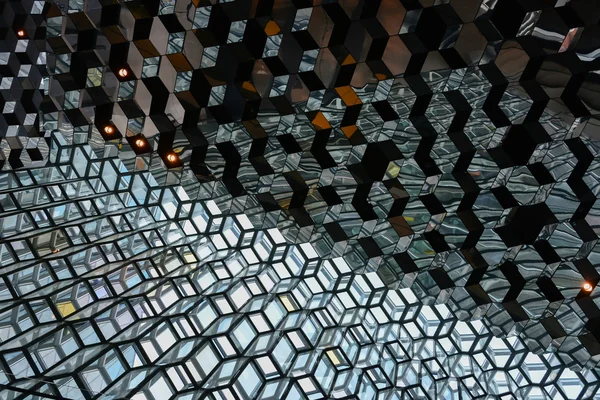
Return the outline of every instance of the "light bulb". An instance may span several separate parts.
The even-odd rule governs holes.
[[[587,282],[585,282],[582,287],[583,290],[587,292],[591,292],[593,289],[593,285],[591,283]]]
[[[127,69],[126,68],[122,68],[118,71],[118,75],[123,78],[127,77],[129,73]]]

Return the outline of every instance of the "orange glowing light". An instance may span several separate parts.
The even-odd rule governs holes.
[[[123,78],[127,77],[129,73],[127,69],[123,68],[122,68],[118,71],[118,75]]]
[[[139,147],[140,147],[140,148],[145,146],[145,141],[142,139],[138,139],[135,141],[135,145]]]
[[[583,290],[587,292],[591,292],[593,289],[593,285],[591,283],[587,282],[586,281],[582,287]]]
[[[174,153],[169,153],[166,158],[170,162],[175,162],[177,159],[177,155]]]
[[[111,126],[109,125],[104,127],[104,132],[108,135],[110,135],[114,133],[114,128]]]
[[[24,37],[25,35],[25,31],[23,30],[19,30],[18,29],[17,34],[20,37]]]

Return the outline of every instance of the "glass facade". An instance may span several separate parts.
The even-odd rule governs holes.
[[[4,311],[0,315],[1,383],[14,388],[13,399],[27,392],[70,399],[106,398],[151,399],[241,398],[281,399],[320,398],[475,398],[482,396],[540,399],[591,398],[597,393],[599,375],[594,369],[570,370],[568,354],[537,351],[544,339],[512,334],[497,338],[486,320],[461,320],[449,302],[426,303],[414,288],[390,288],[376,271],[357,271],[342,257],[320,257],[311,242],[290,244],[278,228],[254,228],[251,216],[228,209],[201,193],[201,185],[191,172],[139,165],[116,157],[96,157],[89,145],[66,145],[57,137],[51,142],[53,166],[1,173],[2,289],[0,293]],[[572,356],[586,351],[581,345],[573,347]],[[548,343],[559,348],[559,338]]]
[[[372,0],[364,1],[46,0],[0,1],[0,340],[0,400],[17,399],[236,399],[600,399],[600,310],[598,306],[600,211],[600,128],[597,97],[600,6],[588,0],[495,1]]]

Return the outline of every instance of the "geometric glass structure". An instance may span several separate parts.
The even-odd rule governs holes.
[[[600,64],[600,5],[588,0],[474,0],[381,0],[369,1],[286,0],[4,0],[0,8],[0,399],[484,399],[600,399],[600,311],[599,307],[600,257],[600,130],[598,92]]]

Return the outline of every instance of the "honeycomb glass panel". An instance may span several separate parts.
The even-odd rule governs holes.
[[[276,399],[600,399],[600,291],[600,202],[599,3],[588,0],[477,0],[277,1],[133,0],[27,0],[0,2],[0,394],[5,399]]]

